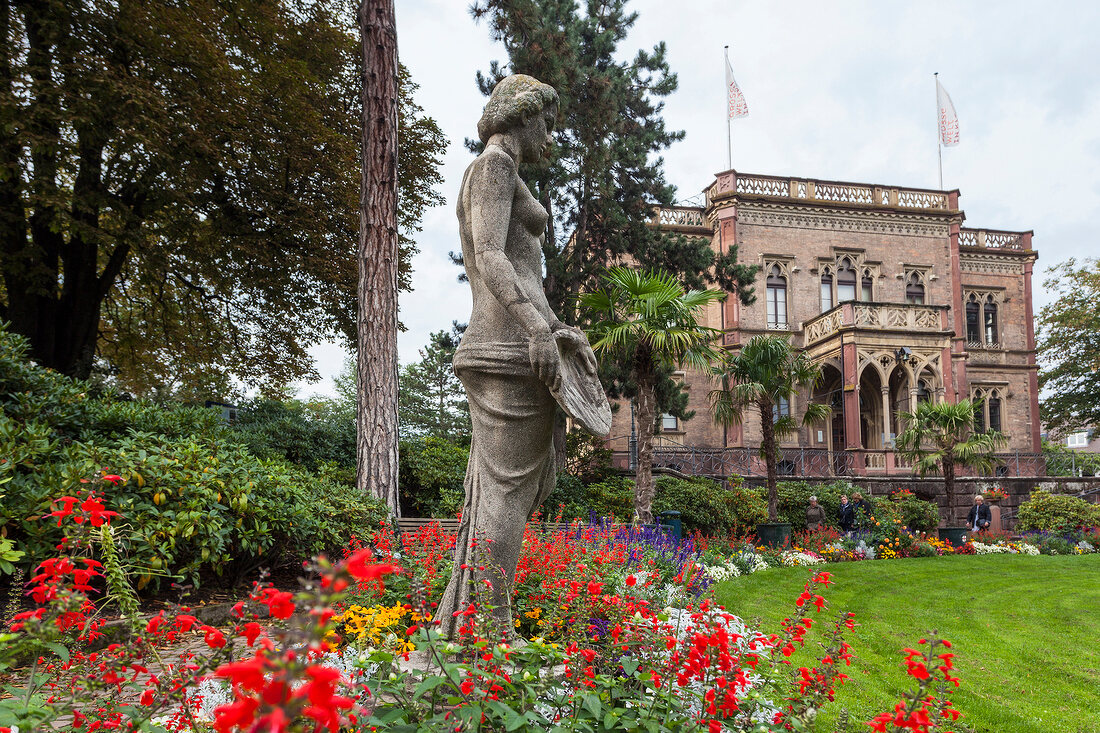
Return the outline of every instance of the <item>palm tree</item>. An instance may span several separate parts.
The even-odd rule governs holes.
[[[768,521],[775,524],[778,520],[777,469],[779,439],[797,430],[800,423],[791,414],[780,414],[779,406],[784,403],[790,405],[794,396],[802,388],[812,388],[820,377],[820,368],[803,353],[794,351],[786,337],[762,335],[752,338],[737,355],[727,360],[720,376],[722,386],[709,394],[715,421],[726,427],[742,421],[744,408],[751,406],[759,410],[762,430],[761,452],[765,460],[767,472]],[[801,424],[808,424],[826,419],[830,413],[827,405],[811,403],[806,406]]]
[[[924,402],[919,404],[915,412],[901,414],[908,427],[896,437],[895,448],[904,457],[914,460],[914,469],[922,476],[942,470],[948,503],[945,521],[955,520],[955,466],[971,467],[980,472],[991,471],[996,461],[994,451],[1006,442],[1006,437],[995,431],[978,432],[973,429],[976,412],[981,409],[981,402],[965,399],[955,403],[936,403]]]
[[[655,489],[652,471],[654,426],[657,417],[656,392],[659,367],[687,366],[709,371],[714,360],[721,358],[722,352],[712,344],[721,331],[698,324],[698,318],[708,303],[725,297],[721,291],[715,289],[686,291],[672,274],[658,271],[641,271],[623,267],[614,267],[603,276],[604,285],[600,290],[581,295],[579,300],[594,322],[587,332],[594,351],[603,356],[628,360],[637,395],[636,401],[639,430],[634,505],[635,521],[648,524],[653,522],[652,509]]]

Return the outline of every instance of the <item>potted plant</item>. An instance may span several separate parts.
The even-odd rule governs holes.
[[[828,405],[809,403],[800,422],[790,414],[781,414],[778,405],[792,405],[795,394],[802,388],[813,388],[820,376],[820,367],[810,361],[804,353],[795,353],[786,337],[762,335],[752,338],[737,355],[727,360],[718,373],[722,386],[709,394],[715,420],[725,427],[742,421],[744,407],[753,407],[759,412],[762,432],[760,451],[766,466],[768,521],[757,526],[757,536],[763,546],[784,547],[790,542],[791,524],[779,521],[777,483],[778,443],[783,436],[795,432],[800,424],[808,424],[824,420],[830,415]]]
[[[983,498],[986,503],[992,505],[996,505],[1008,499],[1008,493],[1002,488],[994,488],[988,490],[983,493]]]
[[[943,517],[944,527],[939,529],[940,538],[956,546],[961,545],[970,528],[963,526],[965,520],[959,517],[957,511],[955,471],[957,466],[966,466],[980,471],[991,471],[995,461],[994,451],[1006,441],[1003,435],[995,431],[978,432],[973,429],[976,411],[980,408],[980,402],[962,400],[956,403],[921,403],[915,412],[902,414],[907,427],[896,439],[896,449],[905,458],[913,460],[914,469],[921,476],[942,472],[948,504]]]

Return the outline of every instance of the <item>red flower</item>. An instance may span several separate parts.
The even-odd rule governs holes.
[[[204,640],[207,645],[212,648],[223,648],[226,644],[226,639],[220,630],[210,626],[203,626],[199,629],[205,632]]]
[[[279,591],[272,588],[265,589],[265,597],[260,599],[260,602],[268,606],[271,615],[276,618],[281,619],[288,619],[294,612],[295,606],[291,592]]]
[[[228,733],[235,728],[243,730],[251,730],[252,725],[259,702],[251,697],[244,697],[231,704],[222,706],[215,709],[215,728],[218,733]]]
[[[60,527],[64,518],[73,514],[73,506],[81,501],[77,498],[69,496],[64,496],[56,500],[63,505],[62,509],[51,512],[50,516],[54,516],[58,517],[57,527]]]
[[[258,655],[246,661],[230,663],[223,665],[216,670],[216,676],[229,679],[233,684],[252,691],[259,691],[264,685],[265,680],[264,671],[264,659]]]
[[[345,562],[345,567],[350,574],[361,580],[379,580],[384,575],[400,571],[399,567],[393,565],[373,563],[373,554],[369,547],[352,553]]]
[[[116,484],[122,481],[122,477],[118,475],[112,475],[103,475],[102,480]]]
[[[248,646],[252,646],[255,642],[256,638],[262,633],[262,627],[256,622],[250,622],[244,625],[243,634],[247,642]]]
[[[164,619],[163,611],[150,619],[146,627],[146,633],[155,634],[165,619]]]
[[[475,686],[473,681],[468,678],[461,683],[461,690],[464,695],[470,695],[473,691]]]

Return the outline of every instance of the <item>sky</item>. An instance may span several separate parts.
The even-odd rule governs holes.
[[[960,145],[943,150],[943,188],[959,189],[968,227],[1035,231],[1033,244],[1039,255],[1034,283],[1036,312],[1051,299],[1042,284],[1046,267],[1071,257],[1100,256],[1096,225],[1100,218],[1100,11],[1100,3],[1035,1],[808,2],[712,0],[634,0],[629,6],[639,18],[620,50],[623,59],[663,41],[680,88],[664,101],[668,128],[684,130],[687,137],[663,153],[666,175],[683,201],[698,195],[727,164],[723,47],[728,44],[731,65],[749,106],[750,116],[731,122],[733,168],[743,172],[938,189],[935,71],[952,98],[960,120]],[[471,298],[447,252],[459,249],[454,202],[463,171],[472,159],[462,140],[474,136],[485,99],[476,88],[475,75],[493,60],[507,61],[501,46],[490,41],[487,26],[472,21],[466,0],[396,0],[399,55],[420,87],[416,100],[439,124],[450,141],[443,168],[445,205],[427,212],[414,264],[413,293],[402,293],[399,316],[408,329],[398,337],[401,363],[414,361],[432,333],[469,318]],[[313,348],[322,382],[298,385],[301,394],[328,394],[348,354],[334,343]]]

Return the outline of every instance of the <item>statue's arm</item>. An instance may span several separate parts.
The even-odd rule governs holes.
[[[550,333],[550,324],[523,289],[514,267],[506,255],[505,250],[511,215],[511,207],[518,179],[518,173],[515,163],[507,154],[490,149],[476,161],[470,188],[471,205],[471,231],[478,269],[487,288],[507,311],[521,324],[531,337]]]

